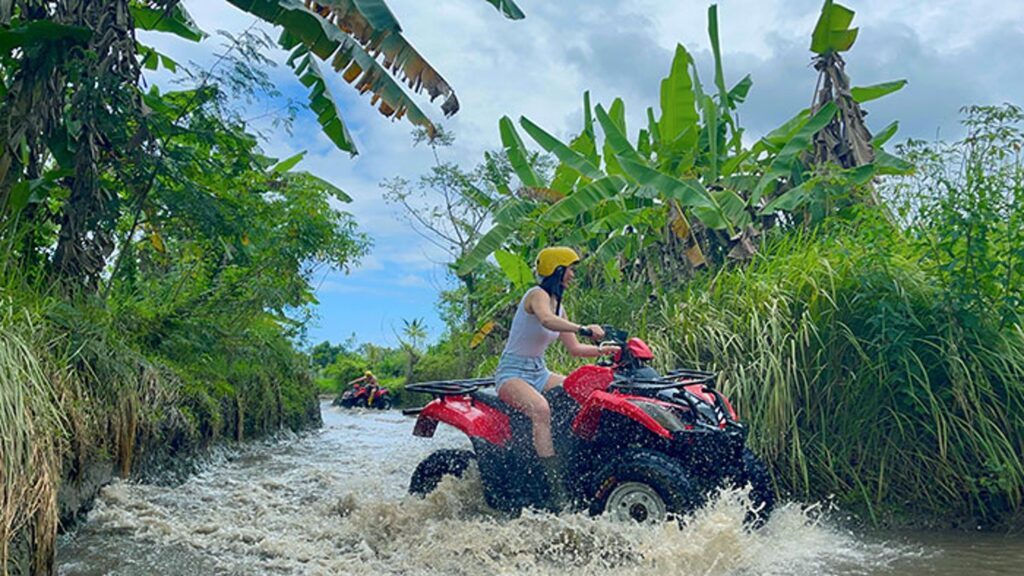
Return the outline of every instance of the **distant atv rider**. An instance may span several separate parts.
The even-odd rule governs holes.
[[[613,354],[618,348],[580,344],[574,334],[587,334],[596,341],[604,337],[604,330],[597,324],[583,326],[568,320],[562,306],[563,292],[575,276],[574,265],[581,259],[574,249],[566,247],[550,247],[542,250],[537,259],[536,271],[540,279],[539,285],[528,290],[520,302],[514,316],[508,339],[494,376],[499,399],[527,415],[532,422],[533,444],[546,473],[553,503],[559,508],[567,502],[563,486],[559,480],[560,472],[553,446],[551,431],[551,414],[548,402],[540,393],[561,385],[566,376],[549,372],[544,361],[545,350],[557,337],[574,357],[596,357],[606,354]]]
[[[352,380],[347,383],[347,386],[352,388],[357,392],[357,396],[361,389],[356,385],[364,383],[363,385],[363,389],[367,395],[367,405],[371,407],[376,391],[380,388],[378,381],[372,371],[366,370],[362,376]]]

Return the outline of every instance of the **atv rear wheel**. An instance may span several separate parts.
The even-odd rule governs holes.
[[[593,515],[604,514],[617,521],[630,521],[642,523],[652,523],[664,521],[670,514],[680,516],[687,514],[698,506],[700,499],[693,488],[686,471],[681,464],[661,453],[647,450],[635,450],[616,458],[602,469],[596,477],[596,489],[590,511]]]
[[[472,451],[451,449],[437,450],[418,465],[412,476],[408,493],[424,496],[435,489],[445,475],[451,475],[460,478],[471,461],[475,459],[475,455]]]

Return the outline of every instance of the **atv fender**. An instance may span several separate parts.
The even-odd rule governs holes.
[[[614,378],[614,372],[611,367],[592,365],[584,365],[571,373],[565,380],[562,387],[570,397],[580,404],[584,404],[595,391],[605,391]]]
[[[504,446],[511,438],[511,431],[508,416],[490,406],[463,396],[438,398],[427,404],[419,414],[413,433],[416,436],[433,437],[438,422],[443,422],[456,428],[472,438],[480,438],[499,446]]]
[[[671,432],[664,427],[642,409],[629,401],[629,396],[614,394],[598,390],[591,393],[573,423],[572,427],[576,435],[587,440],[592,440],[597,431],[602,412],[607,411],[621,414],[639,423],[658,436],[671,440],[672,436]]]

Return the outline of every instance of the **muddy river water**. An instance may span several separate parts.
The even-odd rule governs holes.
[[[812,503],[782,503],[764,528],[750,533],[743,528],[744,507],[737,494],[724,493],[690,519],[683,530],[673,523],[656,526],[625,525],[583,515],[532,513],[511,518],[486,508],[474,469],[461,480],[447,480],[425,500],[406,496],[410,475],[420,460],[440,447],[469,447],[464,435],[442,425],[432,440],[411,436],[413,420],[397,412],[346,411],[323,404],[324,428],[311,433],[225,450],[213,456],[200,473],[177,485],[116,483],[105,488],[85,523],[60,539],[57,572],[63,576],[251,574],[482,575],[503,574],[584,575],[677,574],[684,575],[983,575],[1024,574],[1024,536],[978,533],[893,532],[867,533],[846,529],[838,515]]]

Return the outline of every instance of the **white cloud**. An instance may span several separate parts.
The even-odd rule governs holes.
[[[397,280],[398,285],[406,287],[416,287],[429,288],[431,287],[429,283],[421,277],[413,274],[406,274]]]

